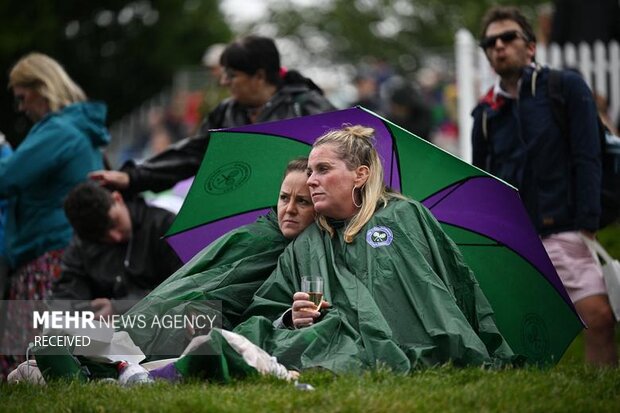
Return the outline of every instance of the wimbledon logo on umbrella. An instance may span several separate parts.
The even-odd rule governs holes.
[[[525,347],[527,352],[529,352],[528,356],[534,356],[538,358],[549,355],[549,334],[544,321],[541,317],[534,313],[525,314],[522,324],[522,334]]]
[[[204,188],[206,192],[215,195],[221,195],[235,190],[244,184],[251,177],[251,169],[250,165],[244,162],[232,162],[221,167],[209,175],[209,176],[205,181]]]

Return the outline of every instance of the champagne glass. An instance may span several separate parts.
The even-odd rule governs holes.
[[[303,276],[301,279],[301,290],[309,295],[309,299],[316,307],[317,312],[320,308],[323,297],[323,281],[322,277],[315,275],[310,276]]]

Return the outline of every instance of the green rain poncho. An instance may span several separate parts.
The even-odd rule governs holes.
[[[515,357],[495,325],[492,310],[456,246],[445,234],[430,212],[417,202],[393,199],[385,208],[380,208],[349,245],[343,241],[343,227],[337,228],[333,238],[316,226],[311,226],[287,247],[279,260],[277,269],[258,291],[246,315],[255,315],[234,329],[274,356],[288,368],[301,369],[320,367],[336,372],[351,372],[385,366],[397,372],[408,372],[416,368],[431,366],[451,361],[456,365],[502,365]],[[300,278],[305,275],[320,275],[325,279],[324,298],[333,306],[312,326],[296,330],[274,328],[271,322],[290,308],[293,294],[300,289]]]
[[[241,321],[241,315],[248,307],[255,292],[275,269],[278,257],[283,251],[288,242],[279,229],[275,212],[271,211],[268,215],[261,217],[254,223],[241,227],[222,236],[204,249],[126,313],[128,315],[144,315],[148,321],[157,315],[160,319],[165,315],[182,315],[205,311],[202,301],[209,300],[221,300],[222,304],[221,312],[222,328],[231,329]],[[134,328],[126,329],[134,341],[151,360],[163,355],[179,355],[191,339],[184,330],[160,328]]]

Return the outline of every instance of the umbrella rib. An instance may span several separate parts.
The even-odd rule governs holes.
[[[467,177],[460,181],[458,181],[450,185],[452,188],[447,192],[432,205],[426,207],[431,210],[438,205],[445,199],[457,190],[462,186],[468,181],[477,177]],[[421,202],[424,203],[428,199],[433,197],[437,194],[445,190],[446,188],[445,186],[432,194],[428,196]]]
[[[400,163],[395,161],[398,159],[398,147],[396,138],[390,126],[391,122],[378,116],[386,131],[391,138],[392,150],[390,156],[390,178],[389,187],[394,188],[394,183],[392,180],[394,176],[394,168],[398,169],[398,176],[399,180],[398,185],[398,190],[402,191],[402,176],[400,168]],[[356,106],[377,117],[377,115],[358,105]]]
[[[390,186],[393,186],[392,178],[393,176],[395,159],[398,158],[398,148],[396,144],[396,140],[392,131],[386,121],[382,121],[383,125],[390,136],[392,140],[392,150],[390,162]],[[400,181],[401,172],[400,169],[400,164],[398,164],[398,171],[399,181]],[[399,182],[398,183],[399,188],[402,188],[402,182]]]
[[[457,243],[459,242],[455,243],[460,246],[474,247],[478,246],[487,247],[504,247],[505,245],[497,243],[493,244],[477,243]]]

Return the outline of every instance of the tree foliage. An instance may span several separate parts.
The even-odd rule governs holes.
[[[269,30],[277,32],[277,36],[288,37],[316,57],[338,62],[355,62],[365,55],[388,61],[404,70],[414,70],[419,63],[420,57],[429,49],[452,47],[455,33],[461,27],[469,28],[476,36],[483,13],[493,4],[519,4],[527,14],[534,18],[534,6],[541,0],[496,1],[488,0],[462,0],[458,2],[447,2],[443,0],[317,0],[312,2],[304,1],[272,0],[267,21],[255,23],[258,27],[268,24]]]
[[[17,1],[0,1],[0,66],[2,70],[1,84],[7,85],[10,68],[22,56],[32,51],[38,51],[48,54],[61,62],[71,76],[85,91],[90,98],[105,101],[109,109],[108,121],[115,120],[169,85],[175,71],[185,65],[196,65],[209,44],[230,40],[231,34],[219,10],[217,0],[140,0],[134,1],[112,0],[39,0]],[[0,129],[15,143],[26,134],[29,126],[25,120],[14,113],[11,93],[3,87],[0,96]]]

